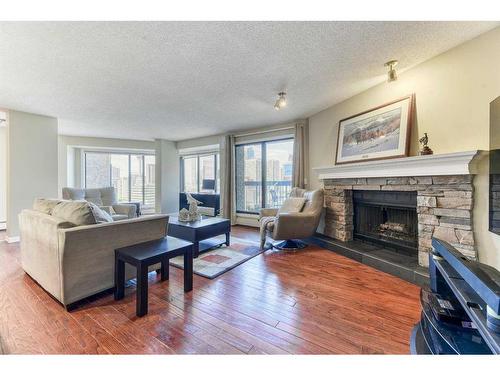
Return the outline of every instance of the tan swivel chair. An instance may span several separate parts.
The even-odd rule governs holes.
[[[264,248],[266,240],[266,235],[268,235],[274,240],[283,240],[283,242],[272,246],[281,249],[299,249],[307,246],[304,242],[296,240],[307,238],[313,236],[319,224],[324,204],[323,191],[322,189],[311,191],[294,187],[291,192],[290,197],[302,197],[306,198],[306,202],[301,212],[293,213],[278,213],[278,209],[265,208],[260,210],[261,236],[261,248]]]

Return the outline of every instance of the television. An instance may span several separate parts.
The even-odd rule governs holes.
[[[490,175],[489,178],[489,230],[494,233],[500,235],[500,96],[490,103],[490,141],[489,164]]]

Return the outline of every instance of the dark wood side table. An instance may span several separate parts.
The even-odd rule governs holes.
[[[136,315],[140,317],[146,315],[148,310],[148,267],[161,262],[161,281],[168,280],[169,276],[169,259],[182,255],[184,256],[184,291],[187,292],[191,291],[193,286],[193,243],[177,238],[168,236],[162,239],[155,240],[121,248],[115,250],[115,300],[119,300],[124,298],[125,279],[125,263],[128,263],[136,267],[137,277],[137,282]]]
[[[203,216],[202,219],[192,222],[185,222],[179,221],[177,215],[173,215],[169,217],[168,233],[169,235],[189,241],[193,242],[193,249],[194,257],[197,258],[200,252],[208,250],[223,244],[230,245],[230,235],[231,227],[230,220],[218,217],[209,217]],[[217,241],[211,238],[224,234],[225,234],[225,241]]]

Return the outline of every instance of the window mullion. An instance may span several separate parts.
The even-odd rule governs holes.
[[[146,178],[145,169],[145,156],[143,153],[142,158],[142,203],[144,206],[145,202],[145,176]]]
[[[198,154],[197,159],[197,193],[200,193],[200,173],[201,164],[200,160],[200,156]]]
[[[132,187],[131,180],[131,154],[128,154],[128,190],[128,200],[130,203],[131,199],[131,191]]]
[[[267,177],[266,171],[267,159],[267,151],[266,142],[262,142],[261,145],[262,160],[261,171],[261,195],[262,193],[261,200],[262,200],[261,204],[262,208],[266,207],[266,193],[265,189]]]

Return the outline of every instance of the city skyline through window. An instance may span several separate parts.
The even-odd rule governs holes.
[[[219,153],[210,153],[212,154],[195,155],[183,156],[181,159],[181,192],[198,193],[216,193],[220,191],[220,168]]]
[[[258,213],[261,208],[279,208],[290,193],[292,182],[293,150],[293,139],[283,139],[285,140],[267,141],[249,144],[236,145],[236,211],[242,213]]]
[[[144,211],[153,210],[155,206],[155,155],[146,154],[124,153],[113,153],[85,151],[85,159],[84,182],[86,188],[99,188],[111,186],[115,188],[116,195],[118,202],[141,202]]]

